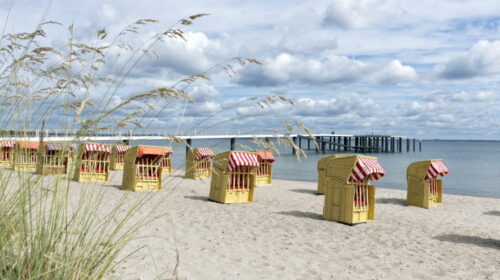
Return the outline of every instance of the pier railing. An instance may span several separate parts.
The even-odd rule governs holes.
[[[280,134],[278,135],[290,134],[290,132],[286,131],[259,129],[248,129],[244,130],[238,129],[209,130],[203,129],[181,130],[169,129],[142,129],[138,130],[120,129],[111,129],[81,132],[80,130],[74,129],[2,129],[0,132],[0,137],[3,138],[31,137],[38,138],[42,136],[44,137],[75,137],[79,136],[84,137],[116,137],[149,136],[153,137],[162,136],[209,136],[213,135],[222,136],[260,135],[269,135]]]

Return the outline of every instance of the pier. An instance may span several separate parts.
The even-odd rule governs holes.
[[[416,151],[418,146],[418,151],[422,151],[422,139],[413,139],[403,136],[375,135],[321,134],[315,134],[291,133],[287,131],[263,130],[191,130],[187,131],[179,130],[150,129],[132,130],[116,129],[102,130],[79,135],[77,130],[65,129],[39,129],[7,130],[0,130],[0,140],[40,141],[55,142],[78,141],[111,141],[124,142],[146,140],[172,140],[176,139],[184,141],[186,144],[191,145],[192,140],[215,139],[229,139],[229,150],[234,150],[238,139],[246,140],[253,139],[265,139],[290,138],[301,149],[325,153],[331,151],[362,153],[388,153]],[[292,153],[296,154],[296,149],[292,148]],[[190,148],[186,145],[186,152]]]

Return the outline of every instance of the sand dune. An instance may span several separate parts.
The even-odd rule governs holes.
[[[208,201],[209,181],[188,180],[174,175],[167,178],[166,187],[155,195],[151,204],[161,200],[160,207],[154,211],[158,217],[146,227],[139,229],[138,236],[142,237],[133,241],[125,248],[124,255],[144,246],[139,252],[122,264],[111,276],[122,279],[172,279],[176,265],[177,251],[180,257],[176,273],[179,278],[190,279],[466,279],[500,279],[500,199],[449,195],[444,195],[445,203],[437,208],[427,209],[404,206],[405,191],[384,189],[377,189],[376,221],[350,226],[322,219],[323,196],[315,195],[316,183],[276,180],[273,185],[257,187],[254,203],[238,204],[224,204]],[[124,192],[116,188],[121,183],[121,172],[115,172],[111,181],[105,185],[107,199],[112,200]],[[145,195],[147,193],[130,193],[130,202]],[[142,218],[148,210],[146,206],[135,218]],[[74,181],[72,189],[77,192],[80,185]],[[99,188],[104,186],[95,185],[88,187]]]

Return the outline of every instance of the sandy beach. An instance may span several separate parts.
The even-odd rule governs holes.
[[[136,238],[122,252],[123,256],[140,249],[109,275],[114,279],[173,279],[175,274],[181,279],[500,279],[500,199],[450,195],[445,195],[443,205],[430,209],[405,206],[405,191],[378,188],[376,195],[376,221],[351,226],[322,219],[323,195],[315,195],[316,184],[311,182],[275,180],[273,184],[256,188],[254,203],[236,204],[221,204],[207,200],[210,182],[185,179],[176,174],[167,176],[162,191],[155,193],[150,203],[160,205],[154,212],[156,217],[153,222],[139,230]],[[114,202],[125,192],[118,189],[121,182],[122,171],[114,171],[109,182],[104,185],[93,184],[84,186],[90,188],[105,188],[105,201]],[[147,194],[146,192],[127,192],[129,204]],[[71,182],[71,192],[77,194],[83,186],[79,183]],[[142,219],[151,208],[146,207],[138,212],[134,219]]]

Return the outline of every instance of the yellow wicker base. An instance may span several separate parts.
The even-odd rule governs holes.
[[[36,171],[36,164],[14,164],[13,167],[14,171],[23,171],[32,172]]]
[[[213,193],[213,195],[211,191],[209,199],[215,201],[222,203],[239,203],[252,202],[253,200],[253,194],[250,190],[246,189],[247,190],[223,190],[222,192],[218,193]]]
[[[211,178],[211,171],[209,170],[197,170],[193,172],[188,172],[185,174],[185,178],[192,179],[202,179]]]
[[[170,167],[162,167],[162,174],[168,174],[172,173],[172,168]]]
[[[123,170],[124,168],[124,163],[111,163],[110,168],[112,170]]]
[[[323,212],[323,218],[326,220],[330,220],[348,224],[353,224],[370,221],[374,219],[375,188],[374,186],[369,185],[368,188],[369,192],[368,205],[365,210],[361,211],[354,208],[354,189],[353,185],[347,184],[343,184],[335,180],[327,180],[325,188],[325,196]]]
[[[36,171],[37,174],[42,175],[47,175],[62,174],[66,174],[67,172],[67,167],[38,167]]]
[[[272,184],[272,177],[270,175],[264,176],[258,176],[257,174],[256,179],[256,186],[260,186]]]
[[[106,182],[108,179],[108,174],[106,173],[85,173],[81,172],[77,178],[75,178],[75,181],[82,182]]]
[[[125,187],[120,188],[123,190],[136,191],[145,191],[150,190],[157,191],[161,190],[161,182],[159,181],[142,181],[138,180],[137,182],[136,180],[135,186],[124,188]]]

